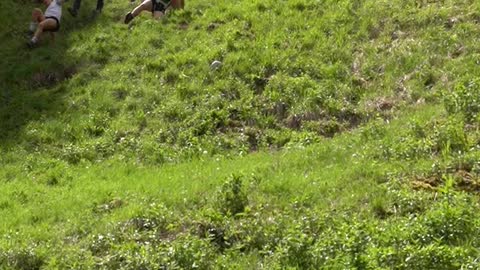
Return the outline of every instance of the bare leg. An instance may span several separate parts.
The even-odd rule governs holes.
[[[127,24],[129,23],[137,16],[143,11],[151,11],[153,6],[152,0],[144,0],[144,1],[131,12],[130,12],[125,16],[124,23]]]
[[[152,8],[152,0],[145,0],[131,12],[134,17],[138,16],[142,11],[147,11],[151,12]]]
[[[81,4],[81,0],[75,0],[72,7],[67,8],[68,12],[74,17],[76,17],[78,14],[78,12],[80,8]]]
[[[97,2],[96,11],[100,11],[99,12],[103,9],[104,3],[104,1],[102,0],[97,0]]]
[[[32,13],[32,22],[38,23],[43,22],[41,21],[45,20],[45,18],[42,11],[40,9],[36,8],[35,8]]]
[[[39,22],[42,22],[40,21],[44,20],[44,16],[41,10],[37,8],[32,11],[32,18],[29,27],[29,33],[33,34],[36,30]]]
[[[46,30],[52,30],[56,28],[57,27],[57,23],[54,19],[50,19],[49,17],[49,19],[45,19],[39,23],[39,24],[33,38],[31,39],[37,41],[40,37],[42,33]]]

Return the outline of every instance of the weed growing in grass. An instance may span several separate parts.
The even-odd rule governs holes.
[[[27,270],[27,269],[38,270],[42,268],[45,264],[44,258],[38,254],[34,248],[30,247],[25,249],[16,249],[2,252],[0,248],[0,266],[5,267],[10,267],[8,268]]]
[[[458,113],[462,115],[464,119],[467,123],[478,123],[478,114],[480,111],[479,103],[480,93],[480,80],[476,79],[469,78],[465,78],[456,85],[453,91],[449,93],[445,93],[445,105],[448,113],[454,114]]]
[[[220,210],[223,214],[234,216],[238,214],[243,213],[248,204],[248,200],[246,192],[244,186],[242,176],[232,174],[230,178],[225,182],[221,189],[220,194],[219,203]]]

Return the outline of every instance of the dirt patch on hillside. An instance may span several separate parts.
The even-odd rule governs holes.
[[[66,67],[62,69],[57,71],[41,71],[34,74],[31,79],[31,85],[36,88],[49,87],[51,87],[65,80],[69,79],[74,76],[77,72],[77,69],[74,67]]]
[[[467,171],[468,170],[459,169],[448,175],[454,178],[454,185],[455,189],[468,192],[480,193],[480,177],[478,174]],[[444,177],[441,175],[432,175],[428,176],[417,176],[411,181],[411,185],[413,189],[420,190],[436,190],[445,184]]]

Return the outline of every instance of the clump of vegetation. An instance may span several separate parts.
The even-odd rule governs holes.
[[[37,252],[34,248],[30,247],[25,249],[18,249],[6,251],[2,251],[0,248],[0,266],[5,267],[9,267],[15,269],[26,269],[24,270],[31,269],[41,269],[45,262],[43,257],[37,254]]]
[[[248,204],[248,200],[246,192],[244,187],[243,182],[242,176],[232,174],[230,178],[226,181],[222,187],[220,192],[220,196],[218,204],[222,213],[228,215],[235,215],[244,212]]]
[[[467,123],[477,123],[478,125],[479,120],[478,115],[480,111],[479,98],[480,100],[480,80],[476,78],[460,80],[455,86],[452,92],[445,94],[445,104],[447,111],[452,114],[461,114]]]

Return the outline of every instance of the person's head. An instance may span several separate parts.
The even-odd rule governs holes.
[[[47,6],[49,6],[51,4],[52,0],[43,0],[43,3]]]

